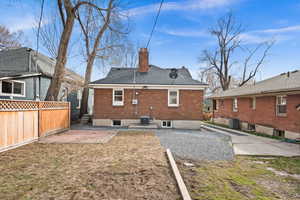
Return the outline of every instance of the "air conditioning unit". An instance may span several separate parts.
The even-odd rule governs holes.
[[[138,105],[138,100],[136,99],[132,99],[132,104],[136,105],[137,103]]]

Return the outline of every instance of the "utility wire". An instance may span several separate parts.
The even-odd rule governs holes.
[[[39,20],[37,34],[37,47],[36,51],[38,54],[39,46],[39,42],[40,30],[43,16],[44,8],[44,0],[42,0],[41,6],[41,10]]]
[[[149,45],[154,31],[158,20],[158,18],[160,14],[161,10],[164,0],[161,0],[161,1],[158,12],[155,19],[154,26],[153,24],[152,30],[149,37],[146,47],[147,49]]]

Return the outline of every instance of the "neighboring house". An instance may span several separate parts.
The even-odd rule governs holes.
[[[213,116],[215,122],[226,124],[228,125],[231,118],[235,118],[240,120],[240,128],[254,131],[293,139],[300,138],[300,71],[296,71],[284,73],[280,75],[255,83],[255,84],[229,90],[211,96],[214,103],[214,112]]]
[[[44,100],[54,72],[55,60],[41,54],[29,48],[23,47],[22,48],[10,49],[0,51],[0,99],[34,100]],[[63,83],[60,91],[59,98],[60,101],[71,101],[72,120],[76,120],[78,117],[81,96],[79,94],[83,86],[84,80],[81,76],[70,70],[66,69]]]
[[[93,126],[128,126],[140,123],[140,118],[151,118],[151,123],[154,127],[171,128],[200,128],[200,120],[202,120],[203,93],[207,85],[196,80],[192,79],[191,75],[188,70],[184,67],[177,69],[166,69],[148,64],[148,52],[146,48],[142,48],[139,53],[139,68],[112,68],[106,78],[95,81],[90,84],[90,87],[94,89],[94,98],[93,121]]]

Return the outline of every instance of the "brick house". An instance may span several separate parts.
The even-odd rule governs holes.
[[[300,71],[296,71],[284,73],[280,75],[255,83],[255,84],[228,90],[211,96],[210,98],[213,99],[213,120],[217,123],[229,125],[231,118],[239,119],[241,129],[250,130],[254,130],[258,132],[284,137],[292,139],[300,138]]]
[[[138,68],[112,68],[106,78],[95,81],[89,85],[94,91],[93,126],[130,126],[135,124],[139,124],[142,116],[150,119],[150,124],[160,128],[189,128],[193,129],[200,128],[200,120],[202,120],[202,115],[203,93],[206,85],[196,80],[192,79],[191,75],[186,67],[167,69],[148,64],[148,52],[146,48],[142,48],[139,52],[139,64]]]

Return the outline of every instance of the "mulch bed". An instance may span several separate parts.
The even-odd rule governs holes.
[[[103,144],[46,144],[36,143],[28,145],[9,151],[0,154],[0,199],[89,199],[114,200],[127,199],[131,200],[140,199],[161,199],[168,200],[181,199],[178,190],[163,149],[160,145],[158,140],[153,133],[139,132],[127,131],[129,132],[119,132],[110,142]]]

